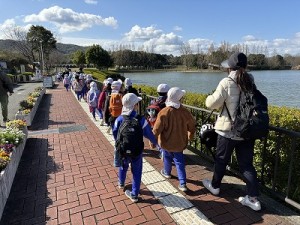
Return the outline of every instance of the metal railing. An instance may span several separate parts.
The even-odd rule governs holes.
[[[270,194],[274,197],[286,202],[296,208],[300,210],[299,198],[300,200],[300,166],[294,162],[299,158],[300,144],[299,143],[300,133],[279,127],[269,126],[269,135],[265,139],[256,141],[255,148],[255,156],[254,165],[258,173],[258,178],[262,189]],[[194,116],[197,122],[197,131],[194,139],[188,143],[188,148],[207,159],[213,161],[210,151],[203,145],[201,143],[199,136],[200,128],[203,122],[208,116],[211,111],[201,108],[185,105],[184,105]],[[140,113],[145,115],[145,108],[149,105],[150,101],[157,97],[142,94],[143,100],[140,105]],[[234,155],[228,168],[231,172],[240,177],[238,170],[237,162]],[[218,114],[214,112],[214,117],[211,122],[215,120]]]

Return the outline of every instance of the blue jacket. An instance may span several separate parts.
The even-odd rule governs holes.
[[[140,123],[143,129],[143,133],[144,137],[150,140],[155,146],[157,145],[157,141],[154,135],[150,126],[147,121],[143,116],[140,121]],[[117,136],[118,130],[120,126],[124,119],[123,115],[119,115],[121,116],[118,116],[114,123],[113,129],[112,130],[115,141],[117,138]],[[130,113],[130,118],[133,118],[137,113],[136,111],[132,111],[131,115]]]

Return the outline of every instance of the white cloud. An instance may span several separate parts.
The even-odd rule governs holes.
[[[252,35],[247,35],[242,38],[244,41],[250,41],[248,42],[259,40]]]
[[[152,39],[150,38],[155,38],[160,36],[162,34],[162,30],[160,30],[156,29],[154,25],[152,25],[148,27],[143,28],[137,25],[134,25],[128,33],[125,33],[125,39],[128,41],[144,41]]]
[[[182,27],[176,26],[172,29],[175,31],[182,31],[183,30]]]
[[[91,4],[94,5],[98,4],[98,1],[94,0],[85,0],[86,5],[87,4]]]
[[[64,33],[77,31],[81,31],[85,29],[93,27],[95,25],[110,26],[116,28],[117,26],[117,21],[114,17],[102,18],[102,16],[85,13],[80,13],[76,12],[71,9],[67,8],[62,8],[58,6],[54,6],[49,8],[41,10],[39,14],[34,14],[25,16],[24,21],[25,23],[32,22],[48,22],[54,24],[58,29],[60,33]]]
[[[5,23],[0,24],[0,39],[14,39],[14,33],[13,31],[17,29],[18,31],[27,33],[28,31],[32,25],[33,24],[29,24],[22,26],[17,25],[15,19],[8,19],[3,22]]]
[[[194,53],[203,52],[205,53],[211,45],[212,43],[213,45],[213,40],[198,38],[194,39],[192,39],[188,40],[188,44],[189,44],[191,48]]]

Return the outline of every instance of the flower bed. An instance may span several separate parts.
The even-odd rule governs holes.
[[[27,99],[20,102],[20,109],[15,116],[15,119],[18,119],[25,120],[27,124],[27,126],[31,126],[31,124],[33,120],[37,110],[42,98],[45,93],[46,89],[44,88],[37,88],[36,90],[27,97]]]
[[[16,172],[26,143],[28,133],[27,132],[27,126],[25,121],[19,120],[15,120],[7,123],[7,129],[0,131],[0,221],[7,200],[9,195],[10,191],[14,178]]]

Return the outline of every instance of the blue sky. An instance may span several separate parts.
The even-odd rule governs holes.
[[[7,39],[7,30],[17,26],[26,30],[32,25],[40,25],[51,31],[59,42],[86,46],[94,44],[99,44],[107,50],[115,50],[123,46],[129,47],[133,50],[142,50],[155,53],[180,55],[183,45],[189,46],[194,53],[201,51],[205,52],[212,44],[217,48],[223,42],[227,42],[231,47],[238,44],[248,46],[249,53],[278,54],[300,55],[300,15],[299,11],[300,1],[296,0],[277,1],[271,0],[254,0],[248,1],[232,0],[150,0],[46,0],[0,0],[1,4],[0,25],[0,39]]]

